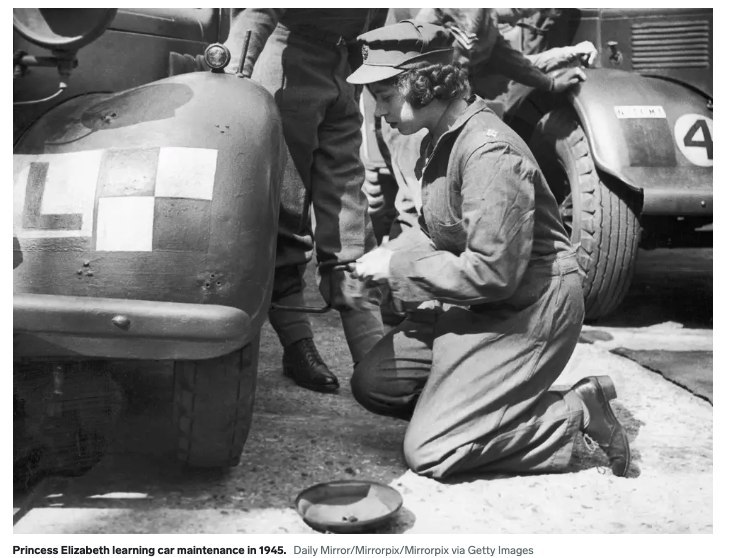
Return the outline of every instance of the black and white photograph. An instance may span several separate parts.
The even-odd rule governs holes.
[[[13,8],[13,299],[12,332],[13,554],[230,554],[303,556],[383,554],[585,556],[585,546],[630,548],[620,535],[712,535],[720,531],[715,517],[713,327],[713,8]],[[706,547],[713,536],[662,541],[667,557]],[[609,535],[560,548],[548,535]],[[164,546],[145,535],[267,535],[263,537],[166,537]],[[450,535],[439,540],[408,535]]]

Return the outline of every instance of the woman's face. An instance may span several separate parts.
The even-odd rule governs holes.
[[[427,126],[422,109],[414,108],[404,97],[395,84],[389,85],[384,85],[379,83],[375,83],[370,86],[370,90],[376,101],[375,117],[383,117],[391,127],[397,128],[400,133],[404,135],[409,135],[414,133]]]

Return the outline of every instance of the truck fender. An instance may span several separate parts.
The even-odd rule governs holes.
[[[677,211],[688,214],[710,214],[713,171],[713,113],[705,96],[678,83],[614,69],[587,70],[588,78],[571,96],[571,102],[585,131],[597,169],[615,177],[632,189],[644,193],[643,213],[663,214]],[[680,193],[679,207],[672,201],[665,201]]]
[[[257,83],[225,74],[197,72],[164,79],[114,94],[90,94],[70,99],[47,112],[23,134],[14,148],[14,226],[15,246],[14,294],[24,294],[158,302],[229,307],[243,312],[250,320],[249,327],[241,328],[241,345],[257,332],[267,315],[272,287],[281,181],[286,151],[279,114],[272,96]],[[166,331],[162,311],[155,326]],[[170,354],[162,348],[156,358]]]

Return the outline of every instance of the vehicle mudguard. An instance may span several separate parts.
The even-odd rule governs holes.
[[[643,193],[643,213],[658,215],[712,215],[713,153],[713,123],[709,100],[701,94],[678,83],[614,69],[587,70],[587,79],[570,98],[585,131],[596,165],[602,171],[614,176],[631,188]]]
[[[147,341],[129,328],[105,328],[98,337],[109,340],[105,349],[93,349],[97,357],[129,338],[128,358],[135,358],[133,346],[164,337],[165,321],[178,314],[184,331],[172,327],[171,339],[210,339],[209,332],[195,331],[216,313],[209,312],[187,321],[177,307],[163,308],[165,303],[184,303],[193,315],[198,304],[234,308],[246,315],[233,320],[242,326],[236,348],[218,338],[214,343],[228,351],[242,346],[257,334],[268,311],[272,287],[281,178],[286,154],[279,113],[270,94],[255,82],[223,73],[198,72],[171,77],[115,94],[92,94],[75,97],[47,112],[19,139],[14,149],[14,292],[27,301],[28,295],[98,298],[108,316],[123,315],[126,303],[129,316],[143,315],[145,328],[156,333]],[[143,352],[147,358],[164,358],[181,353],[169,349],[169,340]],[[160,324],[154,325],[154,311],[145,306],[142,313],[131,301],[160,301]],[[93,303],[83,306],[93,315]],[[77,343],[73,352],[85,354]],[[207,349],[203,358],[216,356]],[[89,338],[94,334],[86,328],[84,335]]]

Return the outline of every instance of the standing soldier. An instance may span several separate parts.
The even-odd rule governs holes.
[[[248,8],[233,10],[230,34],[226,44],[233,56],[230,68],[242,67],[242,73],[260,83],[274,95],[282,117],[283,131],[295,170],[287,168],[282,189],[273,301],[279,305],[303,306],[303,271],[315,245],[319,267],[319,288],[324,298],[339,311],[353,361],[357,363],[384,334],[378,306],[366,301],[357,304],[347,295],[343,285],[348,276],[346,272],[332,269],[331,263],[355,260],[375,245],[367,210],[367,201],[361,190],[364,179],[364,169],[359,157],[362,118],[359,110],[357,89],[345,80],[361,61],[361,53],[354,41],[358,35],[384,23],[387,9],[303,9]],[[336,391],[339,386],[338,380],[323,361],[314,344],[310,322],[305,314],[272,309],[269,318],[284,348],[283,373],[305,388],[325,392]],[[314,229],[313,236],[309,209],[313,205]],[[245,46],[245,60],[239,60]]]

